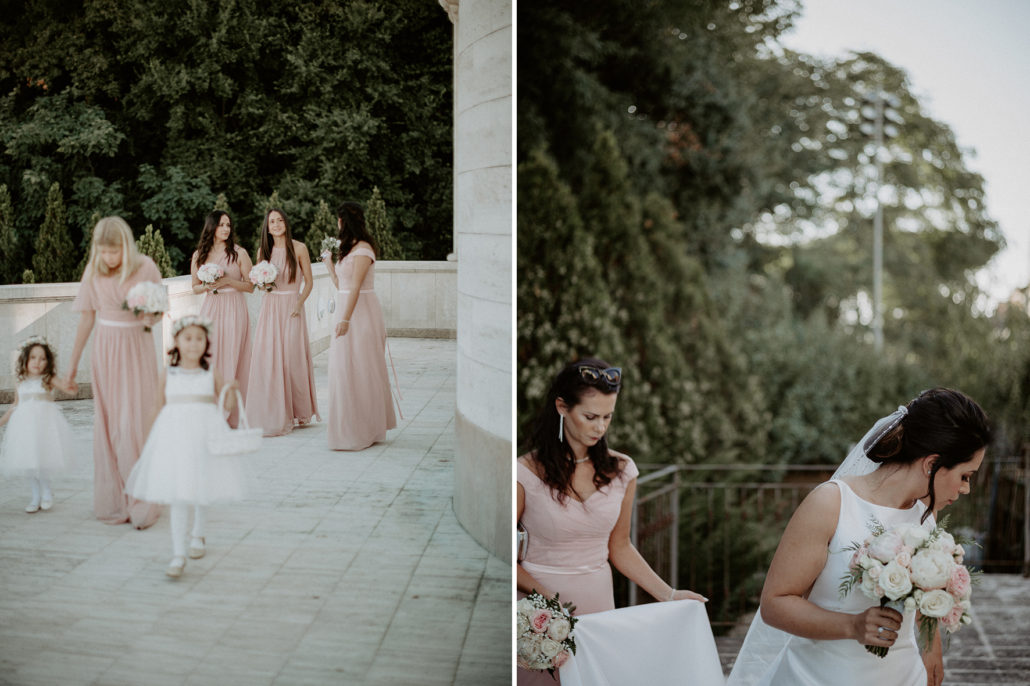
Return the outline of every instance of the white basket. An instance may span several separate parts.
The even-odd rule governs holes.
[[[233,429],[226,423],[222,423],[222,428],[208,438],[208,450],[212,455],[221,456],[230,456],[254,452],[260,449],[262,442],[263,428],[251,428],[247,419],[242,397],[237,387],[234,391],[237,399],[239,419],[239,428]],[[230,387],[228,383],[223,386],[218,399],[218,408],[223,417],[225,413],[224,405],[226,394]]]

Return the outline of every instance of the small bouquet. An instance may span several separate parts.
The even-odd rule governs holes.
[[[335,251],[339,249],[341,242],[339,239],[331,236],[327,236],[322,239],[320,254],[323,259],[334,254]]]
[[[249,275],[249,280],[257,287],[269,292],[275,287],[274,282],[278,275],[278,269],[266,259],[252,266]]]
[[[207,263],[198,268],[197,275],[199,280],[206,285],[210,286],[217,282],[220,278],[224,277],[225,273],[224,269],[219,265],[215,263]],[[217,289],[212,289],[213,295],[218,293]]]
[[[122,304],[122,309],[131,310],[137,317],[143,314],[149,314],[160,315],[167,311],[169,307],[166,290],[164,284],[147,281],[143,281],[132,287],[128,292],[125,300]],[[150,332],[151,328],[145,325],[144,330]]]
[[[874,520],[872,524],[872,534],[861,544],[856,543],[845,549],[854,551],[847,574],[842,579],[839,590],[843,599],[857,584],[866,596],[902,613],[917,609],[920,613],[920,637],[925,646],[930,646],[938,621],[949,634],[972,621],[969,613],[972,578],[969,569],[963,565],[964,549],[945,528],[948,522],[946,516],[941,524],[930,530],[921,526],[909,525],[888,529]],[[882,658],[888,653],[888,647],[866,646],[866,650]]]
[[[534,591],[518,601],[516,608],[517,630],[517,661],[519,666],[529,670],[546,671],[553,676],[555,670],[560,668],[576,650],[573,628],[578,619],[571,616],[571,612],[576,608],[570,603],[560,604],[557,593],[552,599],[545,599],[540,593]]]

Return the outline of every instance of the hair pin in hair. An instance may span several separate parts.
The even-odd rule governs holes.
[[[36,345],[41,345],[50,348],[50,345],[45,337],[36,335],[32,335],[22,342],[18,349],[19,350],[19,354],[27,350]]]
[[[213,322],[206,318],[195,315],[188,315],[180,318],[173,322],[172,329],[172,336],[175,337],[185,328],[192,326],[198,326],[204,329],[207,334],[211,335],[213,327]]]
[[[899,424],[908,413],[908,408],[902,404],[897,410],[882,419],[883,425],[870,436],[863,445],[863,451],[866,455],[891,431]]]

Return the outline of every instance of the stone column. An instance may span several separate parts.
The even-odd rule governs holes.
[[[457,388],[454,510],[459,521],[481,545],[508,562],[512,558],[511,483],[513,467],[512,454],[512,245],[511,207],[512,189],[512,16],[510,0],[439,0],[454,23],[454,227],[458,266],[457,321]]]

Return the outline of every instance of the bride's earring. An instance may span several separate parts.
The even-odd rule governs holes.
[[[564,415],[560,414],[558,437],[560,443],[563,442],[563,429]]]

